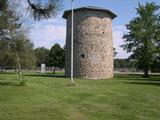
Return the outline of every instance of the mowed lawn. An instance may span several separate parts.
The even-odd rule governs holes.
[[[17,86],[16,79],[19,77],[13,73],[7,73],[5,74],[0,74],[0,120],[160,120],[160,76],[151,76],[151,78],[147,79],[142,78],[140,75],[115,75],[114,79],[106,80],[84,80],[80,79],[76,80],[76,86],[68,86],[69,79],[64,78],[62,74],[53,75],[51,74],[39,74],[37,73],[25,74],[24,78],[27,82],[26,81],[26,86]]]

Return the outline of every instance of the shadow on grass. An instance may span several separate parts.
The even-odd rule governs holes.
[[[4,81],[0,81],[0,87],[1,85],[8,86],[18,86],[18,83],[16,82]]]
[[[64,78],[66,77],[62,74],[54,74],[50,73],[47,73],[43,74],[33,74],[23,75],[23,76],[36,77],[46,77],[59,78]]]
[[[16,74],[16,72],[0,72],[0,74]]]
[[[126,81],[121,82],[126,84],[141,85],[147,85],[160,86],[160,75],[150,75],[150,77],[148,78],[144,78],[143,75],[137,74],[115,74],[115,79],[118,80],[124,80]]]
[[[160,86],[160,82],[148,82],[141,81],[137,82],[122,82],[128,84],[141,85],[147,85]]]
[[[150,77],[148,78],[144,78],[143,75],[135,74],[115,74],[114,78],[118,80],[123,80],[132,81],[130,80],[135,81],[153,81],[155,82],[158,81],[156,82],[160,81],[160,75],[150,75]]]

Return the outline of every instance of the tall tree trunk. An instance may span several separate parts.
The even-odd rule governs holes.
[[[149,73],[147,72],[149,72],[148,68],[145,68],[144,71],[144,77],[147,78],[149,77]]]
[[[53,74],[55,74],[55,70],[56,71],[54,66],[53,70]]]
[[[36,58],[34,58],[33,63],[34,61],[33,65],[34,63],[34,68],[33,68],[35,73],[36,69]]]
[[[22,74],[20,61],[18,53],[16,53],[17,60],[18,70],[19,78],[19,82],[22,83],[23,79],[22,78]]]
[[[0,68],[0,72],[3,72],[3,65],[1,63]]]

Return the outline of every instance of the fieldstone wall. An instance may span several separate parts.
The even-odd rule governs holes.
[[[113,76],[113,53],[112,32],[112,20],[111,18],[106,12],[93,10],[78,10],[80,11],[75,11],[74,16],[74,77],[92,79],[103,79],[112,78]],[[65,74],[68,77],[70,77],[70,61],[71,40],[71,15],[70,13],[67,17],[67,32],[66,45]]]

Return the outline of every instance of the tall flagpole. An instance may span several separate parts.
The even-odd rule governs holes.
[[[71,12],[72,10],[71,15],[72,19],[71,17],[72,21],[71,19],[71,73],[70,84],[72,85],[76,84],[74,83],[73,74],[73,43],[74,35],[73,37],[74,33],[73,35],[74,29],[74,0],[71,0]]]

